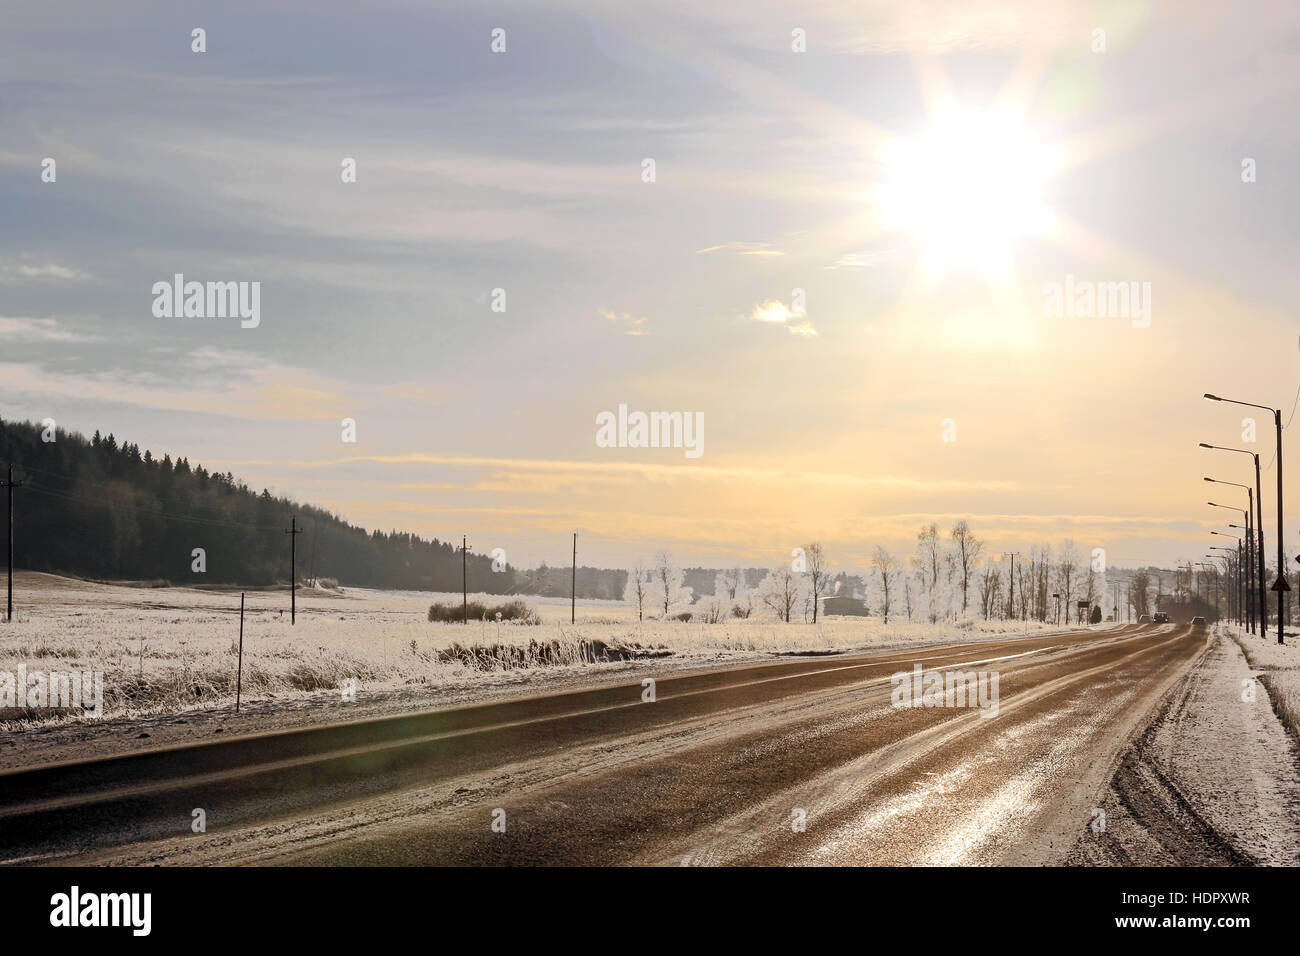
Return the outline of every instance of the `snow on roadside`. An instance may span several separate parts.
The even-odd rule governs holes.
[[[1072,865],[1300,865],[1300,750],[1274,711],[1268,690],[1225,628],[1215,628],[1205,654],[1167,700],[1158,717],[1123,756],[1101,804],[1106,827],[1098,834],[1089,833],[1079,840],[1066,862]]]
[[[1224,630],[1240,647],[1251,667],[1258,671],[1259,678],[1266,688],[1276,710],[1296,740],[1300,742],[1300,641],[1294,632],[1286,634],[1289,643],[1280,646],[1276,641],[1275,630],[1264,636],[1250,634],[1243,628],[1225,625]]]
[[[1165,773],[1205,822],[1239,851],[1265,865],[1295,865],[1300,862],[1300,753],[1272,710],[1268,692],[1255,681],[1257,673],[1233,642],[1217,636],[1203,663],[1191,675],[1178,719],[1163,721],[1152,738],[1152,749],[1161,757]]]

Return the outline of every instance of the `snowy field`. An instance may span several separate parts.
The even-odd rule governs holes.
[[[341,592],[299,590],[297,626],[290,626],[288,591],[248,591],[244,628],[242,695],[245,706],[340,694],[351,682],[364,695],[402,692],[408,706],[433,705],[513,688],[542,692],[550,686],[648,667],[680,669],[798,654],[831,653],[931,643],[962,642],[1054,630],[1035,623],[984,620],[934,624],[858,617],[830,617],[815,624],[784,623],[768,615],[714,624],[638,619],[633,608],[618,602],[580,601],[573,625],[567,599],[524,598],[542,617],[539,625],[485,622],[429,624],[426,609],[433,600],[459,604],[462,595],[346,589]],[[103,672],[104,716],[125,718],[229,708],[235,698],[240,596],[238,591],[105,585],[24,572],[16,577],[16,621],[0,629],[0,671]],[[14,708],[0,711],[0,720],[9,728],[85,718],[67,710]],[[496,606],[510,598],[471,594],[470,599]]]

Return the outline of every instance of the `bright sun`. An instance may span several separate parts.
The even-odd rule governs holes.
[[[1013,115],[954,110],[935,117],[929,129],[918,139],[904,141],[886,156],[887,177],[877,196],[881,224],[913,236],[918,246],[920,272],[932,281],[954,272],[976,273],[994,281],[1005,278],[1012,266],[1017,239],[1043,234],[1050,217],[1040,195],[1055,156],[1029,133]]]

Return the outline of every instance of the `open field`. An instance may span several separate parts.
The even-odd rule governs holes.
[[[460,595],[345,589],[342,593],[299,591],[297,625],[290,626],[287,591],[250,592],[247,597],[242,692],[245,706],[337,695],[346,680],[355,679],[359,697],[402,692],[414,703],[439,704],[533,684],[593,679],[652,661],[657,671],[763,659],[782,654],[813,654],[985,639],[1052,630],[1044,625],[997,621],[930,624],[834,617],[816,624],[785,623],[766,617],[712,624],[636,620],[635,611],[619,603],[584,601],[572,626],[567,600],[528,598],[544,623],[532,625],[471,621],[470,625],[427,622],[425,613],[432,600],[460,602]],[[104,717],[134,717],[229,708],[235,696],[239,597],[238,591],[134,587],[87,582],[34,573],[17,575],[18,607],[13,625],[0,629],[0,670],[99,671],[104,673]],[[7,726],[84,718],[47,709],[6,712]],[[470,595],[492,606],[507,599],[498,596]]]

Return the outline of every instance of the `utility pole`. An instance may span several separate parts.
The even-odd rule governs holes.
[[[284,533],[289,534],[291,538],[291,625],[296,624],[296,537],[304,531],[296,527],[296,516],[292,516],[291,521],[291,529],[285,529]]]
[[[241,598],[239,632],[239,639],[237,673],[237,687],[236,714],[240,709],[240,704],[242,689],[242,653],[244,626],[245,593],[241,592]]]
[[[463,534],[462,547],[462,574],[463,596],[463,623],[468,625],[467,594],[467,536]]]
[[[1245,581],[1250,581],[1250,573],[1253,569],[1253,561],[1251,557],[1253,550],[1252,543],[1254,516],[1253,500],[1254,496],[1252,489],[1247,486],[1248,498],[1248,511],[1245,531],[1247,560],[1250,566],[1246,573]],[[1248,615],[1248,633],[1255,633],[1254,617],[1253,610]]]
[[[1274,409],[1276,433],[1277,499],[1277,533],[1278,547],[1277,554],[1278,582],[1284,584],[1286,580],[1286,568],[1283,541],[1283,487],[1282,426],[1280,409]],[[1284,644],[1283,622],[1284,612],[1283,605],[1285,592],[1279,588],[1277,592],[1278,604],[1277,644]]]
[[[576,623],[576,554],[577,532],[573,532],[573,559],[571,585],[571,624]]]
[[[1015,612],[1014,597],[1014,558],[1020,553],[1016,552],[1003,552],[1003,556],[1009,556],[1011,560],[1010,567],[1009,594],[1009,605],[1011,618],[1014,619]]]
[[[11,463],[8,467],[7,480],[2,484],[7,488],[8,510],[8,549],[7,582],[7,611],[6,622],[12,622],[13,612],[14,525],[13,488],[22,486],[22,482],[15,482],[13,478],[13,467]]]

